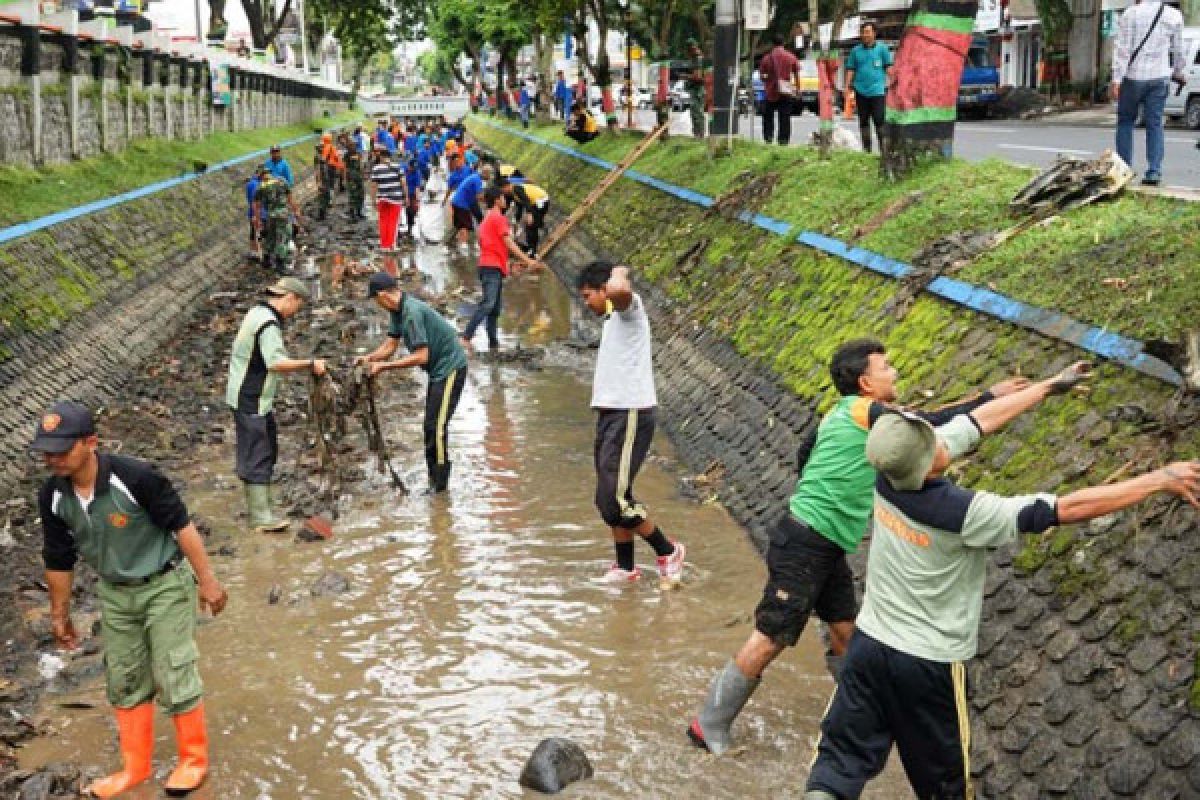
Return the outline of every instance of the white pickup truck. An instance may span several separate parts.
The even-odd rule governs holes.
[[[1168,95],[1165,107],[1165,115],[1169,118],[1183,121],[1186,126],[1193,129],[1200,129],[1200,27],[1188,27],[1183,30],[1185,63],[1184,72],[1188,82],[1181,86],[1172,82],[1169,86]]]

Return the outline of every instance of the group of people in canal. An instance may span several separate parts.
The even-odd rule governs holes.
[[[952,405],[925,412],[898,404],[898,374],[883,343],[866,337],[840,343],[827,366],[838,400],[804,442],[798,457],[798,479],[768,539],[765,584],[747,640],[715,674],[697,712],[682,726],[693,743],[719,755],[735,747],[734,725],[771,663],[799,639],[813,613],[828,627],[828,666],[838,685],[823,720],[805,800],[849,800],[882,770],[894,744],[917,798],[972,798],[965,663],[976,653],[988,552],[1020,536],[1099,517],[1167,491],[1197,506],[1200,463],[1178,462],[1127,480],[1057,496],[1047,493],[1010,497],[959,485],[945,474],[948,466],[1017,417],[1092,378],[1090,364],[1076,362],[1037,382],[1016,376]],[[95,797],[114,797],[151,776],[155,701],[172,718],[180,758],[164,784],[169,795],[184,795],[206,780],[209,749],[194,627],[196,605],[220,614],[227,600],[185,506],[169,479],[147,462],[102,450],[93,414],[81,404],[62,400],[40,416],[32,443],[50,474],[38,495],[54,637],[64,649],[79,645],[70,614],[73,569],[80,557],[98,572],[108,696],[116,717],[123,768],[86,787]],[[612,538],[613,558],[602,579],[619,586],[641,580],[634,549],[638,539],[653,551],[659,580],[673,586],[684,578],[686,544],[667,535],[635,495],[634,484],[653,440],[657,407],[650,315],[629,266],[595,261],[575,266],[577,298],[603,324],[593,377],[595,505]],[[447,431],[467,378],[472,333],[485,322],[490,347],[498,347],[499,290],[513,257],[528,269],[540,269],[535,242],[517,243],[504,212],[515,195],[523,217],[548,195],[509,165],[489,165],[459,177],[454,193],[469,181],[482,206],[465,231],[477,233],[483,301],[463,332],[384,270],[369,277],[365,293],[390,317],[386,338],[360,360],[372,374],[419,367],[429,375],[423,422],[429,492],[444,492],[450,483],[451,461]],[[274,277],[241,323],[231,351],[225,400],[235,420],[235,472],[243,483],[250,528],[263,533],[284,530],[288,524],[274,509],[271,484],[278,447],[273,401],[283,374],[327,371],[323,359],[290,357],[282,330],[310,298],[306,283],[287,275]],[[859,549],[870,527],[870,547],[861,606],[847,557]],[[381,124],[373,146],[388,155],[401,146]],[[450,156],[446,168],[461,170],[460,157]]]

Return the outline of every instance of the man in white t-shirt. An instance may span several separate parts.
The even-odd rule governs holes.
[[[582,268],[576,283],[586,308],[605,319],[595,369],[591,406],[598,412],[594,454],[597,477],[595,504],[612,532],[617,559],[605,575],[606,582],[629,584],[641,576],[634,562],[634,533],[642,537],[655,551],[660,578],[676,584],[681,578],[686,550],[682,544],[668,539],[649,517],[646,509],[633,497],[632,484],[653,440],[656,400],[649,321],[641,298],[632,291],[628,268],[597,260]]]

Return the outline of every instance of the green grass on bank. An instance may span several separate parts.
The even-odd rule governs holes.
[[[1020,235],[962,268],[954,277],[991,288],[1036,306],[1058,309],[1078,319],[1141,339],[1178,338],[1180,328],[1200,317],[1200,204],[1128,191],[1114,201],[1077,209]],[[792,224],[795,230],[813,230],[845,239],[904,195],[921,191],[923,199],[857,242],[863,246],[905,262],[939,237],[957,231],[1005,229],[1017,221],[1008,213],[1007,202],[1034,174],[1032,170],[996,160],[974,163],[957,160],[921,164],[906,180],[890,183],[879,178],[877,157],[862,153],[836,152],[824,162],[811,147],[783,148],[738,140],[733,156],[712,158],[703,142],[674,136],[656,146],[634,166],[639,171],[716,197],[743,184],[748,177],[775,171],[780,180],[759,211]],[[555,124],[531,126],[530,133],[615,163],[641,139],[641,134],[608,134],[579,147]]]
[[[193,161],[216,163],[269,147],[272,143],[310,134],[318,127],[327,128],[347,124],[362,118],[362,111],[351,111],[330,117],[319,117],[302,124],[234,133],[220,132],[200,140],[176,141],[159,138],[140,139],[132,142],[123,152],[98,156],[70,163],[39,168],[0,165],[0,226],[12,225],[177,176],[192,169]]]

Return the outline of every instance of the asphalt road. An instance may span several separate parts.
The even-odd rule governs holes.
[[[1094,157],[1105,149],[1114,147],[1114,126],[1100,115],[1095,124],[1081,125],[1064,124],[1052,118],[1035,121],[1001,120],[965,120],[956,125],[955,156],[974,161],[995,158],[1033,167],[1043,167],[1052,163],[1058,154],[1079,157]],[[1186,192],[1200,192],[1200,149],[1195,148],[1200,133],[1169,124],[1166,130],[1163,187]],[[817,118],[809,112],[792,118],[792,145],[808,142],[817,128]],[[1143,129],[1135,132],[1135,171],[1144,171],[1145,137]],[[750,117],[741,117],[738,132],[761,140],[761,118],[755,117],[753,133],[749,133]],[[691,133],[687,113],[674,113],[672,117],[672,133]],[[841,120],[840,124],[858,136],[857,120]],[[651,112],[640,112],[639,123],[649,126],[654,118]]]

